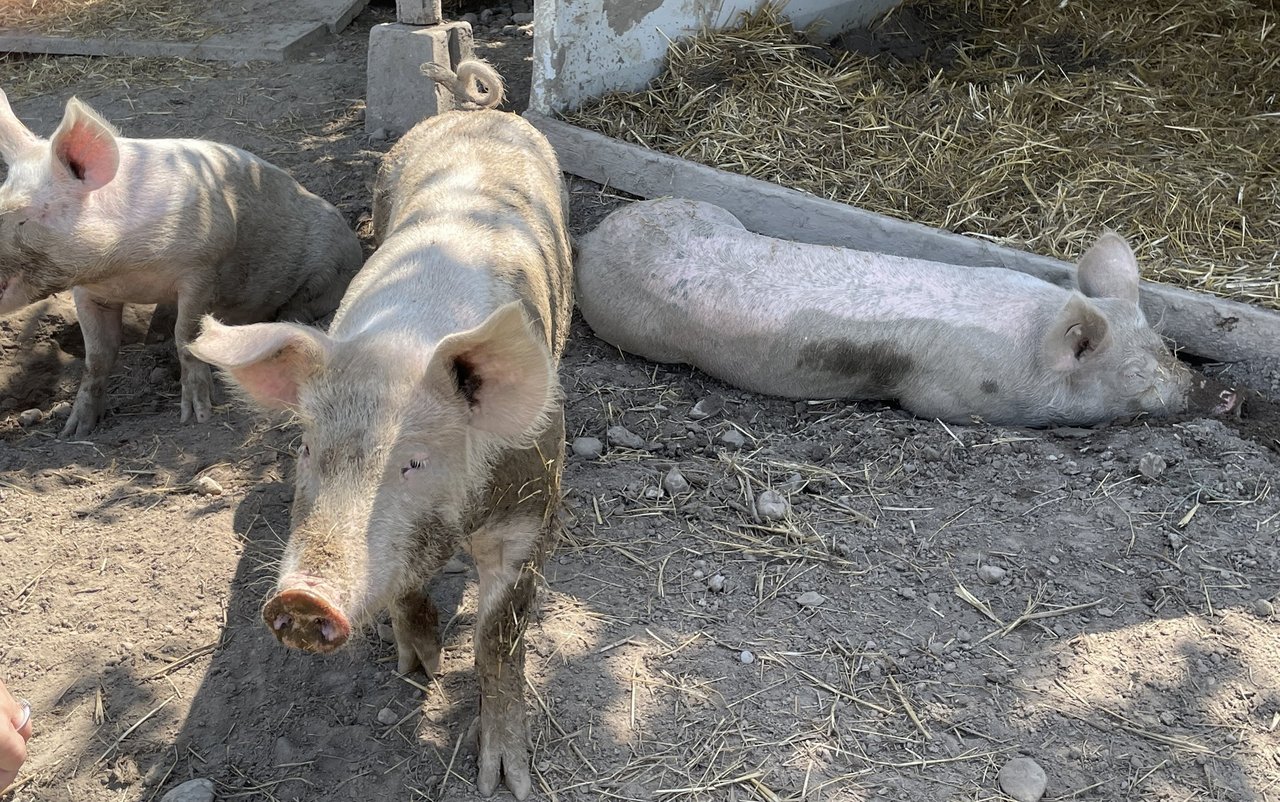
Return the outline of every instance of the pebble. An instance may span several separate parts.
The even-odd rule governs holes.
[[[775,521],[784,519],[790,511],[790,505],[787,499],[780,493],[771,489],[762,492],[757,496],[755,504],[757,513],[761,519],[768,521]]]
[[[816,607],[822,604],[826,601],[826,597],[821,594],[814,591],[809,591],[800,595],[796,598],[796,602],[803,607]]]
[[[643,450],[645,442],[642,438],[623,426],[616,425],[608,428],[607,433],[607,439],[611,445],[618,446],[635,450]]]
[[[677,467],[673,467],[667,472],[662,481],[662,488],[668,495],[673,497],[686,493],[690,488],[689,483]]]
[[[572,441],[571,449],[575,456],[586,459],[597,459],[601,457],[603,453],[603,444],[601,440],[595,437],[577,437]]]
[[[214,798],[214,785],[211,779],[202,778],[187,781],[173,788],[161,797],[161,802],[211,802]]]
[[[728,429],[719,435],[718,440],[721,444],[733,450],[740,450],[745,444],[745,438],[743,434],[735,429]]]
[[[395,723],[400,719],[396,712],[389,708],[383,707],[377,714],[377,718],[378,722],[384,725],[390,725]]]
[[[63,401],[54,405],[50,411],[50,416],[59,419],[69,417],[72,409],[72,404],[69,402]]]
[[[1020,757],[1008,762],[999,772],[998,779],[1000,789],[1006,794],[1019,802],[1038,802],[1044,795],[1047,784],[1047,778],[1043,769],[1032,758]]]
[[[723,575],[718,573],[707,579],[706,585],[709,590],[716,593],[723,592],[726,580]]]
[[[153,385],[162,385],[168,383],[170,374],[168,368],[161,366],[157,366],[149,373],[149,382]]]
[[[219,495],[223,493],[223,488],[216,480],[207,475],[198,477],[193,484],[194,489],[199,495],[208,496]]]
[[[995,585],[1001,582],[1007,576],[1007,571],[1001,567],[988,563],[980,566],[977,573],[980,580],[987,584]]]
[[[738,658],[741,663],[749,665],[755,661],[755,656],[750,650],[742,650],[739,655]]]
[[[1256,614],[1261,617],[1269,617],[1275,614],[1275,606],[1271,601],[1261,598],[1253,600],[1253,609]]]
[[[1138,468],[1140,473],[1149,479],[1153,480],[1160,476],[1167,468],[1167,461],[1159,455],[1149,452],[1140,459]]]
[[[37,424],[41,422],[43,418],[43,413],[40,409],[32,408],[21,412],[18,416],[18,422],[21,427],[29,427]]]
[[[511,17],[512,24],[523,25],[531,23],[534,21],[534,15],[531,13],[514,13]]]
[[[694,420],[703,420],[721,412],[724,406],[724,402],[722,398],[718,396],[708,396],[698,401],[692,408],[688,414],[689,419]]]
[[[377,626],[377,633],[381,641],[385,643],[394,643],[395,641],[394,630],[392,626],[386,623],[379,622]]]
[[[462,560],[460,556],[455,555],[442,567],[442,573],[449,574],[459,574],[467,572],[468,568],[467,563]]]

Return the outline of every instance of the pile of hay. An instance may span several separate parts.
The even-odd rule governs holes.
[[[198,19],[208,4],[193,0],[168,0],[158,3],[153,0],[0,0],[0,28],[8,32],[18,31],[42,35],[76,38],[99,38],[126,37],[175,41],[198,41],[217,31]]]
[[[1138,250],[1147,277],[1280,309],[1280,21],[1270,3],[1145,0],[908,0],[853,41],[878,43],[882,52],[872,56],[811,44],[771,7],[745,17],[737,29],[705,34],[671,46],[665,71],[648,91],[607,96],[565,119],[626,141],[872,210],[1066,259],[1075,259],[1104,226],[1125,234]]]

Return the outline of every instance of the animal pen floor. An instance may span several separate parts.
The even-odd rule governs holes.
[[[1280,599],[1280,422],[1276,365],[1232,370],[1264,396],[1244,420],[1197,419],[1043,431],[938,425],[877,404],[795,403],[739,393],[688,369],[658,367],[616,353],[578,323],[562,369],[570,436],[604,436],[616,424],[642,437],[643,448],[608,447],[601,459],[568,458],[564,533],[530,630],[528,688],[537,794],[548,800],[1001,800],[995,774],[1012,756],[1030,755],[1049,773],[1048,799],[1261,801],[1280,799]],[[219,800],[474,800],[474,748],[465,736],[476,707],[470,661],[475,577],[450,573],[433,587],[449,626],[440,676],[396,676],[393,648],[372,629],[341,654],[324,659],[283,650],[258,618],[287,529],[295,427],[270,428],[237,404],[223,404],[208,426],[180,426],[173,346],[142,343],[147,310],[140,309],[111,387],[108,424],[85,441],[56,441],[57,421],[19,428],[17,413],[71,400],[83,348],[68,300],[59,297],[37,312],[0,321],[0,675],[36,708],[36,737],[14,801],[148,802],[186,778],[211,777]],[[0,76],[18,114],[42,134],[53,130],[66,97],[76,93],[133,136],[204,136],[238,144],[277,162],[363,224],[376,162],[389,143],[368,141],[361,122],[368,27],[391,14],[378,5],[306,63],[244,67],[111,60],[6,58]],[[481,48],[514,83],[527,82],[528,39],[481,34]],[[625,198],[573,181],[573,229],[580,235]],[[790,497],[791,516],[775,524],[755,519],[751,498],[768,486]],[[691,488],[670,499],[658,490],[668,469],[678,467]],[[198,476],[216,479],[221,495],[191,492]]]

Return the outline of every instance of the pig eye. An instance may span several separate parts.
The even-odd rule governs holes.
[[[425,459],[419,458],[411,458],[406,467],[402,468],[402,478],[407,479],[411,471],[419,470],[425,467]]]

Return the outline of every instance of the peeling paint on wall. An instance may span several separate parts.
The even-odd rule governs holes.
[[[624,35],[629,31],[646,16],[661,6],[664,0],[605,0],[603,9],[609,28],[619,35]]]

